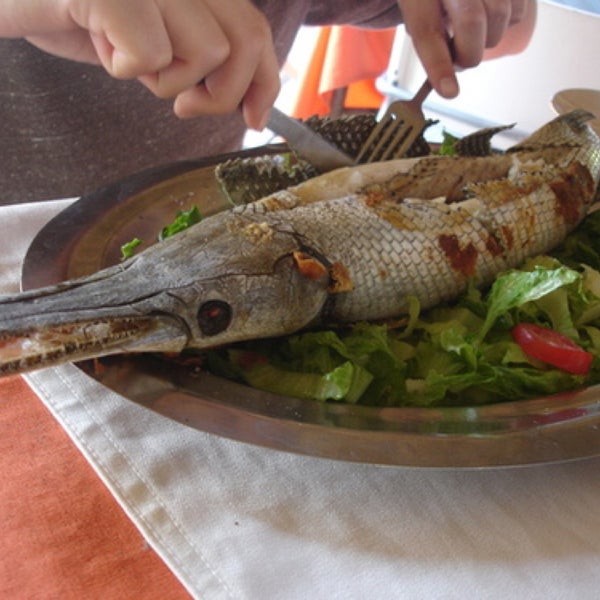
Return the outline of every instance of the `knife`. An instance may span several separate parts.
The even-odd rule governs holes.
[[[341,167],[355,165],[355,160],[337,148],[304,124],[290,117],[273,106],[266,126],[272,131],[285,139],[290,147],[300,156],[309,162],[323,173]]]

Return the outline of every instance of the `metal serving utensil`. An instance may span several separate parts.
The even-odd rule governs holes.
[[[270,130],[284,138],[292,149],[323,173],[337,168],[355,165],[355,160],[330,143],[303,123],[286,115],[274,106],[271,110],[267,126]]]
[[[401,100],[391,103],[382,119],[373,130],[361,149],[356,161],[358,163],[367,163],[403,157],[408,151],[427,125],[422,109],[422,104],[433,89],[431,84],[427,78],[415,95],[411,100]]]
[[[368,163],[404,157],[428,124],[421,107],[433,88],[431,83],[427,78],[411,100],[399,100],[391,103],[383,117],[374,129],[362,147],[356,160],[357,163]],[[449,35],[447,41],[449,52],[454,62],[456,53],[453,39]],[[458,70],[462,69],[454,67]]]

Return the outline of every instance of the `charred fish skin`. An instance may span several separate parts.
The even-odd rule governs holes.
[[[407,296],[417,297],[424,308],[455,297],[472,279],[481,284],[490,283],[497,273],[558,244],[585,216],[598,188],[600,173],[600,141],[584,122],[592,116],[578,111],[549,123],[511,152],[479,158],[429,157],[341,169],[208,218],[184,232],[155,245],[130,260],[83,279],[0,299],[0,376],[73,360],[131,351],[180,351],[185,348],[201,349],[249,339],[285,335],[313,325],[392,318],[407,310]]]

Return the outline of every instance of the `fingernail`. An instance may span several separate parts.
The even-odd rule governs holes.
[[[446,98],[453,98],[457,96],[459,92],[458,84],[455,78],[449,77],[445,77],[440,80],[438,88],[440,95]]]
[[[265,112],[260,120],[258,125],[257,130],[260,131],[264,130],[267,124],[269,117],[270,113],[270,109],[269,111]]]

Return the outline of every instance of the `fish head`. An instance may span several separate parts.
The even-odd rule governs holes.
[[[270,337],[292,333],[318,320],[329,294],[330,277],[327,269],[291,231],[226,213],[210,218],[175,236],[153,246],[129,260],[86,277],[37,290],[0,298],[0,375],[17,373],[71,361],[127,352],[179,352],[187,348],[203,349],[253,338]]]
[[[201,349],[249,339],[269,337],[291,333],[309,325],[319,319],[329,295],[331,274],[324,258],[305,246],[289,227],[282,225],[278,227],[266,221],[226,218],[226,227],[208,241],[204,240],[189,243],[184,239],[172,242],[174,250],[183,246],[193,247],[186,254],[189,263],[180,267],[178,277],[187,279],[187,285],[182,287],[178,283],[169,289],[170,313],[183,321],[188,332],[187,347]],[[177,259],[173,256],[168,259],[169,264],[175,263]],[[192,238],[198,233],[190,230],[189,234]]]

